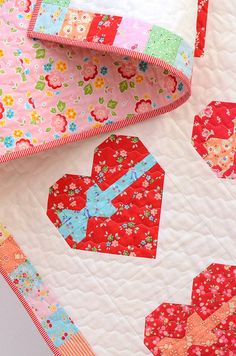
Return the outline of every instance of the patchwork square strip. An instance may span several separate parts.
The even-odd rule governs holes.
[[[90,356],[95,356],[91,348],[67,313],[57,300],[53,293],[44,283],[41,277],[18,245],[15,240],[2,224],[0,224],[0,271],[9,285],[15,293],[23,305],[37,328],[55,355],[62,356],[73,356],[77,355]]]

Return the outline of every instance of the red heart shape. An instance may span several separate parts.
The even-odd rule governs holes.
[[[148,316],[146,318],[144,343],[154,355],[192,355],[196,356],[211,355],[236,355],[236,266],[230,266],[218,264],[212,264],[193,280],[192,301],[191,305],[172,304],[166,303],[162,304]]]
[[[52,186],[49,193],[47,215],[59,230],[71,248],[114,254],[151,258],[156,258],[157,243],[161,209],[164,178],[165,174],[163,170],[139,139],[134,137],[112,135],[95,149],[91,178],[74,175],[65,175]]]

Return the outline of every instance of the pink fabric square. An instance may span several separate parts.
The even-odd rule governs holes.
[[[119,26],[117,34],[114,42],[113,45],[118,47],[122,47],[128,49],[134,50],[139,52],[143,52],[146,46],[152,26],[151,25],[141,21],[127,18],[123,18]],[[139,32],[139,36],[137,38],[137,32]]]

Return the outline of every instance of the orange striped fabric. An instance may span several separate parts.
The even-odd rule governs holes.
[[[78,333],[74,335],[62,345],[58,348],[58,349],[62,356],[95,356],[95,353],[94,353],[89,345],[86,340],[80,332],[78,332]]]

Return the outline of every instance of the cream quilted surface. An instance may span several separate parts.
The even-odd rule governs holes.
[[[8,228],[25,251],[45,280],[54,291],[67,311],[77,323],[98,356],[141,356],[150,354],[143,344],[144,317],[164,301],[187,304],[190,300],[192,278],[212,262],[235,264],[236,246],[235,232],[236,228],[235,210],[236,206],[236,181],[218,180],[194,149],[191,143],[191,135],[194,116],[212,100],[235,101],[236,85],[236,17],[234,1],[210,1],[206,53],[203,58],[195,60],[192,97],[189,102],[171,114],[120,130],[118,133],[138,136],[165,170],[166,174],[158,248],[156,261],[70,250],[46,215],[48,187],[65,173],[90,175],[94,148],[107,137],[107,135],[72,144],[34,156],[10,162],[0,167],[0,219]]]

